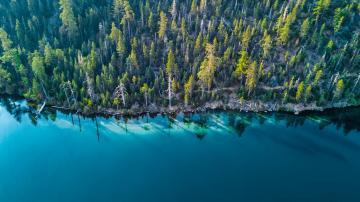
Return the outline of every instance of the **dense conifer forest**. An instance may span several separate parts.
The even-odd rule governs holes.
[[[196,108],[215,102],[219,106],[234,102],[241,105],[251,102],[323,106],[329,103],[340,102],[351,104],[359,104],[360,100],[360,4],[357,0],[147,0],[0,0],[0,94],[19,95],[39,103],[45,102],[54,105],[87,112],[109,109],[119,111],[132,109],[177,108]]]

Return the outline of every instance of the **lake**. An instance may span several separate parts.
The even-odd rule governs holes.
[[[154,117],[146,116],[135,118],[105,118],[101,117],[87,118],[46,109],[41,116],[37,117],[33,108],[29,107],[25,101],[17,101],[2,97],[0,107],[0,202],[34,201],[38,202],[75,201],[168,201],[324,201],[360,201],[360,109],[356,108],[301,115],[295,115],[284,113],[242,113],[217,111],[190,115],[179,114],[171,117],[159,115]]]

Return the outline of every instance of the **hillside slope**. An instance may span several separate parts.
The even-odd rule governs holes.
[[[1,43],[0,58],[0,93],[18,95],[40,102],[45,100],[54,105],[87,112],[109,109],[116,112],[129,109],[172,108],[197,108],[211,105],[216,108],[235,105],[236,109],[247,103],[274,103],[285,106],[295,105],[320,107],[338,103],[345,105],[360,104],[360,57],[359,53],[360,41],[360,2],[355,0],[263,0],[259,1],[241,0],[106,0],[62,0],[58,1],[46,0],[0,0],[0,39]]]

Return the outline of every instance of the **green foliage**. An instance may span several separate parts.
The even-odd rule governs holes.
[[[248,101],[254,100],[285,103],[294,101],[308,103],[317,99],[319,105],[327,102],[345,100],[351,102],[357,98],[358,86],[356,78],[359,73],[360,60],[359,56],[359,4],[353,0],[335,1],[328,0],[268,1],[198,0],[185,1],[173,0],[164,1],[134,0],[87,1],[73,0],[48,1],[44,0],[30,1],[21,0],[15,1],[1,1],[0,8],[4,8],[0,14],[0,88],[2,92],[20,95],[34,100],[47,99],[53,104],[62,105],[67,102],[61,85],[70,81],[81,110],[89,110],[116,107],[125,100],[129,103],[123,106],[129,108],[136,103],[149,100],[156,105],[167,105],[168,100],[180,105],[200,106],[206,102],[220,100],[224,103],[233,101],[234,95],[245,96]],[[120,85],[126,92],[122,97],[115,91]]]
[[[312,93],[312,86],[310,85],[308,85],[305,91],[305,102],[308,102],[311,97]]]
[[[173,75],[175,66],[175,57],[172,50],[170,49],[168,54],[166,67],[166,71],[167,75]]]
[[[298,85],[296,93],[296,101],[299,102],[301,101],[303,95],[304,87],[304,83],[303,81]]]
[[[303,21],[301,28],[300,35],[302,37],[306,37],[308,35],[310,28],[310,20],[311,19],[307,18]]]
[[[313,14],[317,17],[317,20],[319,16],[330,6],[331,2],[331,0],[317,0],[316,5],[313,10]]]
[[[60,18],[62,21],[62,29],[64,33],[67,33],[69,38],[72,37],[74,37],[77,33],[77,25],[73,11],[71,0],[60,0],[60,10],[61,8]]]
[[[241,45],[242,43],[242,48],[243,50],[247,50],[248,47],[251,39],[252,34],[251,33],[251,29],[249,25],[244,33],[243,32],[242,38]]]
[[[246,72],[246,87],[249,93],[247,94],[250,94],[255,88],[257,84],[258,80],[257,63],[255,60],[249,67]]]
[[[194,87],[194,79],[193,75],[191,75],[185,84],[184,87],[185,94],[184,99],[185,104],[188,105],[190,100],[191,95]]]
[[[125,54],[124,53],[126,52],[126,47],[123,35],[119,30],[117,41],[116,49],[117,53],[121,56]]]
[[[272,45],[272,40],[271,36],[266,32],[268,31],[265,31],[263,36],[261,45],[263,50],[263,55],[266,59],[267,56],[269,56]]]
[[[333,22],[334,32],[339,32],[344,22],[345,18],[345,17],[342,12],[341,8],[337,8],[335,11],[335,14]]]
[[[247,54],[247,52],[245,51],[241,51],[240,55],[241,55],[237,63],[236,70],[235,68],[234,75],[237,77],[242,77],[246,72],[246,71],[249,61]]]
[[[147,94],[149,91],[149,87],[147,83],[144,83],[140,90],[141,93],[143,94]]]
[[[219,58],[215,56],[215,48],[213,44],[207,44],[206,47],[206,56],[202,63],[201,64],[200,69],[197,75],[199,79],[202,84],[203,88],[205,88],[205,86],[209,89],[211,88],[214,78],[215,71],[219,63]]]
[[[3,50],[6,51],[10,49],[12,45],[12,41],[10,40],[6,31],[2,28],[0,28],[0,37],[1,45]]]
[[[283,27],[280,28],[280,31],[278,39],[278,44],[281,45],[286,45],[287,41],[288,43],[290,32],[290,24],[286,23]]]
[[[0,88],[1,92],[6,92],[8,87],[11,83],[12,82],[11,75],[7,70],[3,69],[4,68],[0,66]]]
[[[35,52],[33,57],[32,60],[31,64],[32,70],[34,74],[35,78],[36,78],[43,81],[46,79],[46,75],[45,71],[44,60],[42,56],[41,56],[39,52]]]
[[[320,80],[323,75],[323,71],[321,69],[317,71],[315,76],[314,83],[315,86],[318,85],[318,84]]]
[[[167,24],[168,20],[164,12],[162,11],[161,10],[160,14],[159,29],[158,34],[161,39],[163,39],[166,33],[167,29]]]
[[[336,99],[340,99],[342,96],[344,89],[344,82],[341,78],[336,84],[335,93],[334,91],[334,96]]]

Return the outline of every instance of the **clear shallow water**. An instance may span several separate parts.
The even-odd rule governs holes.
[[[128,120],[111,118],[85,118],[47,111],[37,119],[24,101],[15,103],[7,99],[2,99],[0,106],[0,202],[33,201],[39,202],[58,201],[245,201],[360,201],[360,109],[299,116],[277,113],[268,113],[260,114],[250,113],[214,112],[187,116],[179,115],[173,118],[162,116],[137,118]]]

